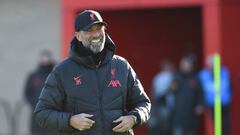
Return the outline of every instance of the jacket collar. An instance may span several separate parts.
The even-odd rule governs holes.
[[[87,53],[82,54],[81,55],[77,49],[77,45],[82,45],[82,43],[80,42],[74,37],[71,42],[71,46],[69,56],[70,60],[71,59],[77,63],[79,64],[83,64],[85,66],[92,68],[97,68],[95,67],[100,66],[104,64],[105,64],[111,60],[115,52],[115,50],[116,48],[114,43],[111,38],[107,35],[106,36],[106,41],[104,46],[104,50],[102,51],[106,51],[105,58],[103,58],[103,61],[99,64],[101,65],[96,65],[93,58],[93,53],[92,53],[88,51],[91,51],[86,48],[83,50]]]

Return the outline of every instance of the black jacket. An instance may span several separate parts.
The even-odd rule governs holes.
[[[30,105],[32,109],[34,109],[38,100],[38,98],[44,85],[44,83],[47,77],[52,70],[54,64],[50,64],[46,66],[40,65],[39,65],[37,70],[31,73],[27,78],[27,79],[24,91],[24,95],[26,100]]]
[[[145,92],[139,80],[138,80],[134,71],[127,61],[123,58],[114,54],[115,47],[111,39],[107,36],[105,47],[106,54],[100,65],[97,67],[92,56],[86,56],[82,55],[77,52],[78,41],[74,38],[71,45],[70,57],[68,58],[54,68],[54,69],[47,79],[34,112],[36,120],[43,126],[62,134],[66,135],[70,134],[79,135],[117,135],[121,133],[112,132],[113,124],[113,120],[115,120],[122,115],[131,114],[135,115],[137,118],[137,126],[145,122],[149,119],[150,107],[150,101]],[[91,119],[95,121],[95,123],[91,129],[84,131],[79,131],[70,127],[69,120],[73,114],[86,113],[95,115]],[[128,135],[133,134],[132,130],[121,134],[122,135]]]
[[[38,100],[38,98],[44,85],[45,79],[46,79],[48,75],[51,71],[54,65],[55,64],[50,64],[48,65],[39,65],[37,70],[33,72],[29,75],[27,79],[25,88],[24,93],[25,98],[26,100],[29,104],[32,110],[33,109],[34,109]],[[34,133],[38,133],[47,134],[48,132],[49,131],[41,127],[31,118],[31,132]]]
[[[202,89],[200,83],[200,82],[196,73],[184,73],[180,72],[176,74],[175,81],[177,84],[177,88],[174,92],[175,96],[175,110],[173,118],[173,123],[175,127],[179,127],[183,128],[187,130],[194,131],[197,125],[199,115],[196,114],[196,107],[204,105],[203,104],[203,98]]]

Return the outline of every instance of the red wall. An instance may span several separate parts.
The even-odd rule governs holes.
[[[201,12],[200,8],[181,8],[177,9],[173,8],[174,9],[164,9],[134,10],[103,11],[102,13],[103,17],[108,24],[107,31],[110,34],[117,46],[117,53],[126,58],[131,63],[141,79],[142,82],[145,87],[147,92],[149,93],[151,86],[151,82],[154,75],[158,72],[159,68],[160,61],[165,58],[171,58],[177,63],[184,52],[196,52],[199,57],[201,62],[202,55],[201,22]]]
[[[206,60],[206,57],[210,54],[216,53],[223,54],[220,52],[222,52],[221,48],[222,44],[220,40],[221,40],[221,30],[220,32],[221,24],[221,16],[220,11],[219,0],[205,0],[202,7],[203,9],[202,15],[203,19],[202,18],[203,24],[203,56],[204,58],[202,59]],[[214,134],[213,123],[211,115],[210,110],[206,110],[204,114],[204,123],[205,135],[212,135]]]
[[[222,17],[221,15],[222,21],[222,37],[221,35],[222,43],[222,50],[223,64],[224,64],[229,67],[231,75],[231,78],[233,82],[233,100],[231,109],[232,121],[231,125],[232,135],[239,135],[240,133],[239,124],[240,126],[240,102],[239,98],[240,92],[240,63],[238,59],[240,58],[240,25],[240,2],[231,0],[225,2],[224,0],[222,4],[221,3],[221,7]]]
[[[61,0],[62,16],[62,24],[63,28],[62,33],[62,56],[66,58],[68,51],[68,46],[74,32],[73,26],[74,24],[74,19],[75,13],[81,11],[79,10],[88,9],[104,10],[113,11],[118,10],[139,9],[143,9],[160,8],[164,8],[169,7],[167,8],[174,7],[187,7],[202,6],[203,4],[203,0],[151,0],[114,0],[116,1],[110,0],[100,0],[102,1],[96,0],[87,0],[89,1],[81,0]]]

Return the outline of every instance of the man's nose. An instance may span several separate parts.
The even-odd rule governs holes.
[[[97,30],[98,31],[95,31],[93,35],[95,36],[93,37],[99,37],[101,34],[101,32]]]

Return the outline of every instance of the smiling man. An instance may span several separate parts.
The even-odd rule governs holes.
[[[115,54],[115,46],[113,42],[105,32],[105,29],[107,25],[97,11],[89,10],[85,10],[76,17],[75,24],[75,35],[71,43],[70,54],[68,58],[56,66],[47,79],[34,112],[34,115],[39,124],[49,129],[65,135],[82,135],[133,135],[132,128],[144,123],[149,119],[150,109],[151,106],[150,101],[134,71],[126,59]]]

